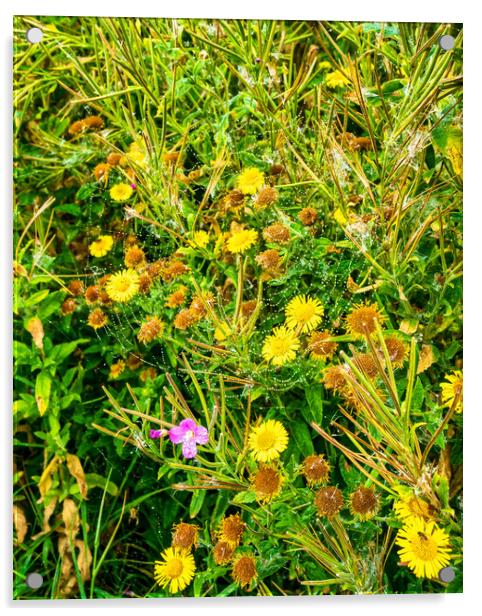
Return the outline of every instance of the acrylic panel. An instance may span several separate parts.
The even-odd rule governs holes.
[[[462,28],[461,24],[21,16],[14,19],[14,547],[13,595],[15,599],[215,597],[462,592]]]

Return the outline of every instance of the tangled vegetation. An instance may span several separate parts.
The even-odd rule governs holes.
[[[20,17],[15,19],[14,88],[14,282],[15,392],[14,415],[14,595],[16,599],[451,592],[462,590],[462,30],[457,25],[147,19]],[[24,35],[30,26],[43,29],[42,43],[29,44]],[[29,588],[26,577],[35,570],[45,579],[39,589]],[[444,52],[438,41],[447,32],[455,38],[455,48]]]

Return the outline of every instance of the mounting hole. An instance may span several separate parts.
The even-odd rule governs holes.
[[[438,576],[441,581],[445,583],[449,583],[453,581],[455,578],[455,572],[453,568],[449,566],[442,568],[439,572]]]
[[[28,575],[26,579],[26,583],[28,587],[33,589],[37,589],[41,587],[43,583],[43,579],[42,575],[36,572],[35,572],[28,574]]]
[[[37,44],[40,43],[43,37],[43,33],[41,29],[37,27],[34,27],[29,29],[26,33],[26,37],[27,41],[33,44]]]
[[[451,35],[446,34],[448,35],[443,35],[439,40],[439,45],[444,51],[448,51],[454,48],[455,44],[455,38]]]

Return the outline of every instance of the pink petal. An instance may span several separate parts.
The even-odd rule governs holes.
[[[184,419],[180,422],[179,427],[185,432],[190,431],[194,432],[197,426],[196,427],[196,422],[192,419]]]
[[[197,449],[195,440],[193,439],[189,439],[184,442],[182,446],[182,452],[183,456],[187,459],[191,459],[195,457],[197,453]]]
[[[169,430],[169,437],[171,441],[172,442],[176,444],[181,443],[183,440],[185,432],[180,426],[175,426]]]
[[[205,427],[201,426],[197,426],[194,431],[196,443],[201,444],[205,444],[207,443],[209,438],[208,431]]]

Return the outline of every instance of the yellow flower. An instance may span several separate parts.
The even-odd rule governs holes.
[[[105,326],[108,321],[108,317],[100,308],[96,308],[89,314],[88,319],[88,325],[97,330],[98,329]]]
[[[334,213],[333,216],[336,222],[342,226],[345,226],[348,222],[348,220],[340,208],[337,208]]]
[[[292,299],[287,306],[285,310],[287,327],[291,328],[303,333],[308,332],[316,328],[321,321],[324,310],[322,303],[317,299],[309,296],[299,295]]]
[[[432,519],[429,505],[427,502],[411,493],[407,493],[401,497],[400,500],[396,501],[393,505],[396,516],[405,521],[416,517],[420,517],[426,520]]]
[[[328,87],[332,89],[337,88],[344,87],[350,84],[350,80],[346,78],[344,74],[340,70],[335,70],[335,71],[328,73],[325,78],[325,82]]]
[[[124,361],[120,360],[112,364],[110,368],[110,372],[109,376],[113,379],[115,379],[119,377],[125,369],[126,365]]]
[[[227,242],[227,246],[228,250],[232,253],[243,253],[253,245],[257,240],[258,235],[256,230],[249,229],[244,229],[239,231],[234,232],[229,238]]]
[[[195,572],[195,563],[193,555],[181,549],[169,547],[161,554],[163,561],[155,561],[154,577],[157,583],[165,589],[168,585],[170,593],[175,593],[187,587],[193,579]]]
[[[419,577],[436,578],[440,570],[449,563],[451,556],[451,549],[448,535],[444,530],[437,527],[433,521],[427,521],[417,516],[406,521],[404,526],[397,533],[396,544],[401,548],[398,552],[399,558]]]
[[[201,230],[194,233],[192,240],[189,241],[189,244],[193,247],[203,248],[209,243],[210,239],[208,233],[205,231]]]
[[[112,237],[108,235],[101,235],[94,241],[90,244],[89,249],[91,255],[95,257],[102,257],[106,255],[110,251],[112,247],[114,242]]]
[[[284,326],[281,326],[274,329],[272,334],[266,337],[263,347],[262,353],[264,358],[267,362],[272,361],[273,365],[280,366],[296,358],[296,351],[300,345],[300,341],[293,331]]]
[[[223,322],[220,326],[216,328],[214,333],[214,337],[217,342],[223,342],[227,337],[231,335],[231,330],[228,324]]]
[[[461,370],[457,370],[445,376],[446,381],[441,383],[442,395],[442,400],[445,406],[451,407],[455,402],[455,413],[462,413],[463,403],[463,375]]]
[[[106,292],[111,299],[118,302],[127,302],[136,295],[139,289],[139,276],[133,269],[127,269],[118,273],[111,275],[106,286]]]
[[[244,194],[254,194],[263,186],[264,182],[264,177],[263,173],[256,168],[246,168],[238,177],[236,183],[237,188]]]
[[[279,457],[282,451],[286,449],[288,445],[288,434],[282,423],[277,420],[268,419],[252,429],[249,438],[249,447],[252,452],[253,457],[260,462],[269,462]]]
[[[133,188],[129,185],[124,183],[120,183],[113,186],[110,190],[110,197],[115,201],[121,202],[128,200],[131,196],[133,192]]]

